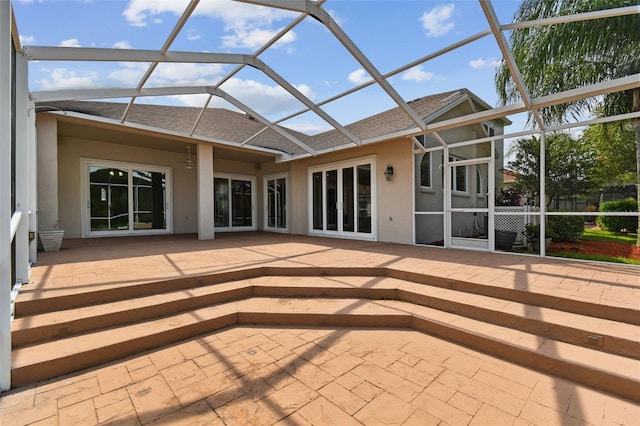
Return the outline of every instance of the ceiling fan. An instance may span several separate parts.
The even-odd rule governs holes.
[[[191,170],[195,164],[195,160],[191,158],[191,146],[189,145],[186,146],[187,150],[188,156],[187,160],[180,161],[180,160],[177,162],[184,163],[186,168],[186,169]]]

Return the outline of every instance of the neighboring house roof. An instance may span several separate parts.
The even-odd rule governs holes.
[[[509,185],[515,183],[517,179],[518,173],[515,171],[508,169],[504,168],[502,171],[503,175],[503,182],[505,185]]]
[[[207,108],[194,132],[194,136],[233,142],[239,144],[245,143],[247,147],[260,147],[272,149],[294,156],[304,154],[305,150],[272,129],[263,130],[265,125],[246,114],[220,108]],[[147,104],[133,104],[128,112],[125,123],[132,123],[182,133],[189,135],[195,122],[202,109],[192,107],[170,106]],[[377,137],[415,127],[415,123],[401,108],[396,107],[344,126],[360,140]],[[37,106],[39,110],[56,109],[99,117],[120,122],[127,107],[125,103],[86,101],[56,101]],[[465,89],[422,97],[407,103],[421,117],[426,120],[436,118],[439,111],[446,111],[449,106],[469,95],[478,102],[478,98]],[[329,149],[353,143],[337,129],[311,136],[287,128],[280,127],[300,141],[316,150]]]

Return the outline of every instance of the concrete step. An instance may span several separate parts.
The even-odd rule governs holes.
[[[399,328],[413,328],[500,357],[640,402],[640,360],[578,346],[507,327],[401,300],[369,300],[358,297],[282,298],[255,296],[247,299],[227,302],[127,325],[119,326],[14,349],[13,354],[12,382],[15,387],[95,365],[212,331],[235,325],[270,325],[335,327],[348,326]],[[381,287],[393,287],[396,283],[382,281]],[[299,289],[289,284],[280,289]],[[264,286],[269,292],[278,286]]]
[[[507,300],[385,277],[344,276],[340,277],[275,276],[271,277],[262,277],[209,285],[107,303],[16,318],[13,323],[12,340],[14,348],[41,343],[55,339],[77,335],[179,313],[217,304],[255,297],[286,297],[311,298],[342,297],[376,300],[382,299],[402,301],[459,314],[473,319],[507,327],[564,342],[631,358],[640,359],[640,327],[626,323],[571,313],[549,308],[528,305]]]
[[[264,277],[366,277],[371,279],[392,278],[414,283],[503,299],[529,305],[549,308],[619,322],[640,325],[640,306],[634,309],[606,300],[595,303],[567,295],[554,294],[551,289],[547,292],[534,291],[526,285],[515,286],[511,283],[494,282],[489,285],[480,283],[406,271],[389,267],[281,267],[268,266],[264,267],[251,267],[219,273],[153,282],[115,283],[98,284],[88,287],[81,285],[77,287],[42,291],[37,288],[23,287],[15,303],[16,318],[44,313],[90,306],[168,292],[192,289],[213,284]]]

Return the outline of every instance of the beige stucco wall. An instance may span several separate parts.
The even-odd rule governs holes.
[[[412,244],[412,171],[413,151],[412,144],[408,139],[404,138],[383,143],[370,145],[338,151],[320,156],[296,161],[291,164],[291,188],[292,204],[290,214],[292,219],[291,232],[297,234],[308,234],[308,176],[310,167],[375,155],[376,159],[376,175],[377,197],[376,201],[377,215],[377,237],[379,241]],[[394,169],[393,179],[389,182],[385,181],[384,173],[387,163],[391,164]]]

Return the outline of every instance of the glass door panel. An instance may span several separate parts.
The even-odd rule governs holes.
[[[253,189],[255,180],[251,177],[247,176],[245,180],[243,177],[234,178],[230,177],[219,176],[214,178],[214,224],[215,228],[242,229],[255,229],[255,223],[253,219],[254,205],[254,199],[255,195]]]
[[[239,180],[231,180],[231,184],[233,196],[232,205],[233,215],[232,226],[252,226],[252,194],[251,181]]]
[[[287,204],[286,191],[286,178],[280,178],[276,180],[276,211],[277,215],[276,226],[283,229],[287,227],[287,221],[286,208]]]
[[[342,198],[343,218],[343,226],[342,228],[344,232],[355,232],[355,209],[354,198],[355,200],[354,191],[354,167],[349,167],[342,169],[342,188],[343,194]]]
[[[229,217],[230,213],[229,204],[229,184],[228,179],[220,178],[214,178],[214,221],[215,227],[229,227]]]
[[[124,169],[96,166],[89,166],[90,226],[90,231],[99,231],[128,230],[129,219],[128,202],[128,171]]]
[[[357,192],[358,190],[358,232],[365,233],[371,233],[372,202],[371,183],[371,167],[370,163],[365,165],[361,165],[357,167],[358,181]]]
[[[269,228],[275,228],[277,220],[277,205],[276,182],[275,178],[267,181],[267,217],[266,226]]]
[[[316,172],[312,174],[312,183],[313,187],[312,192],[312,205],[313,223],[312,227],[316,230],[324,230],[324,214],[323,191],[323,172]]]
[[[266,228],[287,229],[286,198],[286,178],[266,179],[266,212]]]
[[[135,230],[150,229],[166,229],[166,214],[165,210],[166,200],[166,173],[137,170],[133,170],[133,215],[134,219],[133,224]]]
[[[334,231],[338,231],[338,174],[337,170],[328,170],[326,174],[326,230]]]

